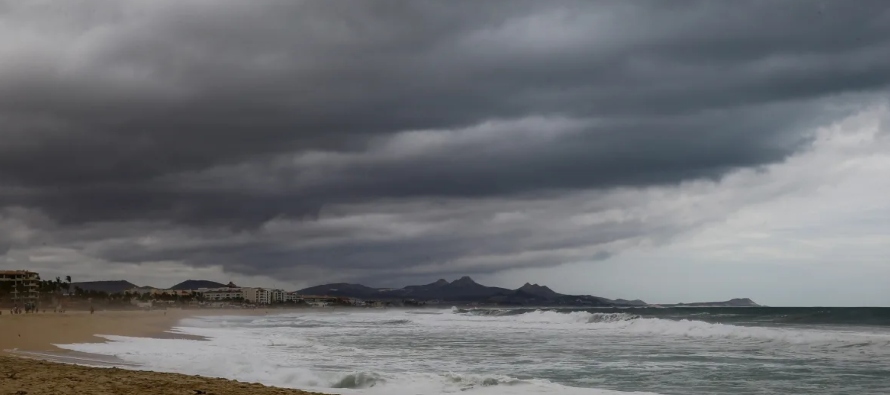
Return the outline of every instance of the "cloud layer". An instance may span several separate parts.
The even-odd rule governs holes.
[[[104,267],[133,264],[148,271],[160,264],[196,268],[218,267],[233,275],[266,275],[290,282],[335,279],[394,282],[604,259],[644,243],[665,243],[720,216],[700,215],[688,193],[746,169],[762,169],[812,149],[818,128],[881,102],[890,80],[890,12],[883,2],[640,2],[413,2],[335,3],[322,1],[184,2],[161,0],[6,3],[0,18],[0,233],[10,263],[42,248],[56,248],[54,256]]]

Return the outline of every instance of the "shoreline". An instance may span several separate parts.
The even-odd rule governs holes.
[[[142,365],[126,362],[115,357],[77,352],[59,348],[56,344],[107,342],[100,335],[200,340],[204,337],[169,332],[183,319],[192,317],[229,315],[254,316],[281,313],[281,311],[247,310],[171,310],[145,311],[98,311],[93,314],[80,311],[10,315],[0,315],[0,393],[39,395],[53,395],[61,393],[107,395],[166,394],[235,394],[248,393],[260,395],[325,395],[317,393],[224,379],[145,370]]]
[[[4,355],[0,355],[0,393],[5,394],[49,395],[66,394],[111,395],[142,395],[146,394],[161,395],[203,394],[210,395],[242,394],[265,395],[326,395],[320,393],[291,389],[272,387],[257,383],[250,383],[225,379],[141,370],[119,369],[112,367],[94,367]]]
[[[45,313],[6,315],[0,316],[0,352],[7,354],[11,351],[46,352],[59,352],[64,350],[54,345],[63,344],[105,342],[106,340],[96,335],[202,340],[202,337],[175,333],[170,331],[183,319],[192,317],[230,315],[267,315],[265,310],[171,310],[131,311],[97,311],[93,314],[81,311],[73,311],[62,313]]]

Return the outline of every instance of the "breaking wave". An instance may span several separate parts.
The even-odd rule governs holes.
[[[491,317],[504,317],[515,316],[524,321],[533,321],[563,323],[584,323],[607,322],[626,321],[640,318],[640,316],[626,313],[607,313],[579,311],[563,312],[559,312],[550,310],[504,309],[461,309],[456,307],[452,307],[452,313],[470,316]]]
[[[328,393],[382,395],[403,395],[463,393],[477,395],[536,394],[587,395],[622,395],[628,393],[604,389],[572,387],[541,379],[523,379],[502,375],[484,374],[392,372],[388,373],[364,372],[341,373],[333,371],[318,370],[274,362],[269,360],[244,358],[237,355],[252,347],[252,353],[262,352],[263,348],[255,348],[259,343],[237,339],[225,339],[217,338],[205,344],[189,340],[135,338],[118,336],[101,336],[107,339],[108,343],[90,343],[61,345],[64,349],[108,355],[119,355],[139,365],[125,365],[121,367],[140,370],[144,369],[220,377],[262,383],[279,387],[309,389]],[[214,341],[222,344],[213,345]]]
[[[727,339],[794,344],[821,345],[835,348],[880,347],[890,347],[890,336],[884,333],[873,333],[827,330],[810,330],[794,328],[747,326],[715,323],[686,319],[647,318],[627,313],[606,313],[582,311],[561,312],[549,310],[518,311],[487,309],[468,310],[453,308],[452,313],[474,317],[487,317],[510,321],[519,324],[563,326],[568,328],[606,332],[623,335],[642,335],[702,339]]]
[[[157,339],[105,336],[105,343],[59,345],[65,349],[115,357],[130,364],[124,367],[221,377],[329,393],[352,394],[432,395],[464,393],[468,395],[541,394],[585,395],[626,394],[615,389],[656,391],[666,393],[701,393],[708,385],[699,381],[698,391],[683,392],[698,378],[709,373],[714,366],[730,370],[728,358],[711,363],[714,355],[727,355],[753,364],[772,363],[793,373],[802,361],[828,375],[838,361],[880,361],[890,359],[890,331],[872,328],[817,326],[755,326],[702,321],[703,317],[730,314],[747,314],[745,309],[737,313],[689,314],[679,317],[654,317],[640,310],[504,309],[464,309],[455,307],[449,310],[365,312],[302,312],[260,317],[204,317],[182,320],[175,332],[204,337],[203,341],[187,339]],[[672,372],[672,381],[662,386],[665,371]],[[640,376],[658,385],[640,386]],[[828,361],[822,368],[811,361]]]
[[[380,374],[361,372],[359,373],[348,374],[332,384],[331,388],[363,389],[374,387],[379,384],[385,384],[385,380],[381,378]]]

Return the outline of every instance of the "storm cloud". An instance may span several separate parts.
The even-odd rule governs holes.
[[[715,184],[731,173],[763,169],[813,148],[814,130],[880,102],[890,82],[890,8],[882,1],[831,2],[481,1],[244,1],[193,2],[133,1],[0,2],[0,208],[1,252],[56,247],[105,265],[176,263],[191,267],[221,266],[226,272],[294,280],[339,278],[391,282],[606,259],[640,243],[663,243],[720,215],[654,205],[653,199],[682,198],[686,187]]]

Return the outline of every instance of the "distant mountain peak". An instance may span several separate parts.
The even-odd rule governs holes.
[[[443,285],[447,285],[448,283],[448,281],[444,279],[440,279],[435,282],[429,285],[436,285],[440,286]]]
[[[220,288],[225,287],[225,285],[217,282],[206,280],[197,280],[189,279],[184,281],[169,288],[169,289],[174,290],[193,290],[203,288]]]
[[[531,284],[527,282],[521,287],[516,291],[519,291],[530,294],[547,298],[553,298],[561,295],[546,286],[541,286],[537,284]]]
[[[459,279],[455,280],[449,284],[459,286],[475,286],[480,285],[474,281],[471,277],[467,276],[464,276]]]

